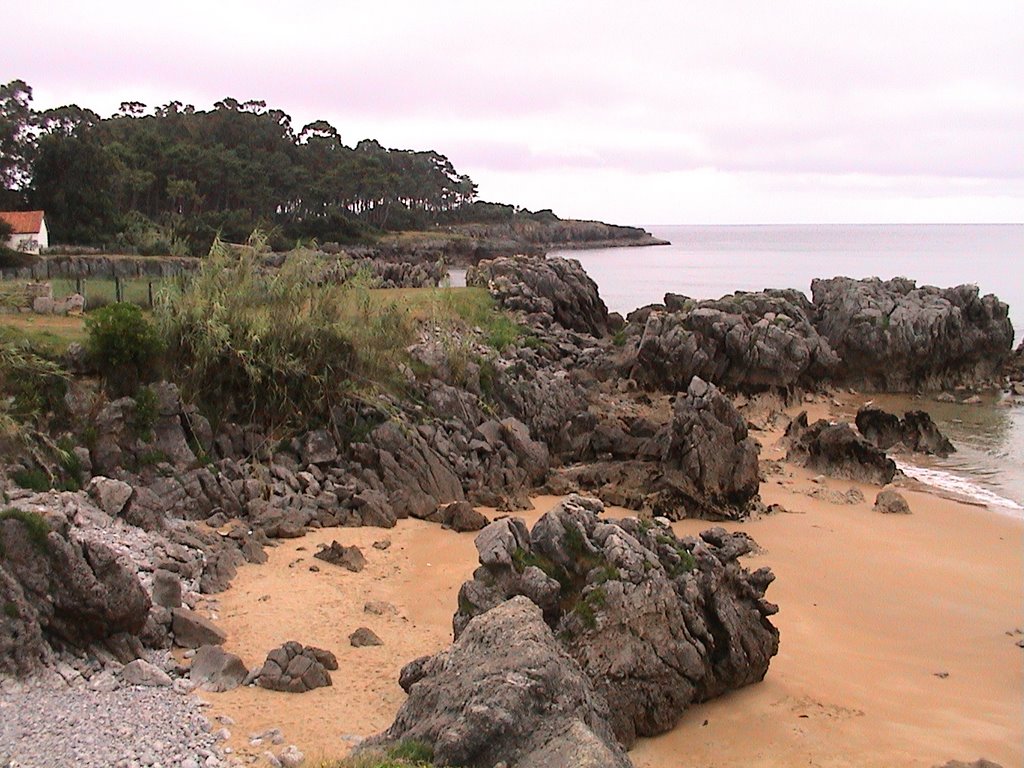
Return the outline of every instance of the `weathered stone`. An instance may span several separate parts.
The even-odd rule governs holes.
[[[790,424],[785,434],[789,446],[787,460],[796,462],[810,469],[831,476],[880,485],[884,485],[892,481],[896,471],[896,464],[880,450],[859,435],[846,423],[833,424],[823,419],[809,425],[806,412],[801,412]]]
[[[165,672],[149,662],[142,659],[137,659],[124,666],[122,670],[122,678],[125,684],[152,687],[170,687],[174,681]]]
[[[289,641],[269,653],[257,679],[258,686],[272,690],[295,693],[302,693],[319,687],[330,686],[332,682],[326,666],[318,657],[317,651],[324,652],[319,649],[308,648],[294,641]]]
[[[870,442],[882,450],[887,450],[901,444],[907,450],[946,457],[955,451],[954,445],[940,431],[927,412],[920,410],[906,412],[902,420],[895,415],[875,407],[861,407],[856,416],[856,425],[861,434]]]
[[[87,490],[102,510],[113,517],[119,516],[134,492],[133,486],[125,482],[105,477],[97,476],[90,481]]]
[[[359,572],[363,570],[366,564],[366,559],[358,546],[345,546],[333,540],[329,546],[324,545],[315,553],[314,557],[328,563],[343,567],[352,572]]]
[[[349,637],[350,643],[352,647],[380,646],[384,643],[373,631],[365,627],[360,627],[353,632]]]
[[[329,464],[337,460],[338,456],[337,446],[329,432],[325,430],[314,430],[306,434],[302,439],[300,445],[300,454],[304,465]]]
[[[199,648],[205,645],[219,645],[224,643],[227,637],[225,632],[208,619],[189,609],[183,607],[171,609],[172,621],[172,629],[175,645],[186,648]]]
[[[403,685],[410,694],[388,731],[368,741],[362,749],[407,740],[420,741],[432,746],[434,762],[440,765],[489,766],[569,768],[579,766],[626,768],[631,764],[609,729],[609,707],[577,665],[560,647],[537,607],[524,597],[515,597],[472,621],[448,651],[414,662],[403,670]]]
[[[170,608],[177,608],[182,606],[182,588],[181,579],[178,574],[163,569],[159,569],[154,572],[152,600],[155,605]]]
[[[240,686],[248,676],[249,670],[238,655],[226,652],[218,645],[205,645],[200,647],[192,658],[189,677],[206,691],[219,692],[231,690]]]
[[[880,491],[877,495],[873,510],[888,514],[910,514],[911,511],[905,498],[899,492],[889,489]]]
[[[844,383],[868,389],[895,391],[939,391],[960,386],[986,386],[996,381],[1012,349],[1013,329],[1008,316],[1008,306],[993,295],[981,296],[977,286],[967,285],[944,289],[916,285],[915,281],[900,278],[884,281],[875,278],[861,280],[839,277],[827,280],[813,280],[811,286],[817,329],[842,359],[835,376]]]
[[[545,620],[610,706],[610,722],[619,741],[628,747],[638,735],[654,735],[671,729],[687,706],[762,679],[778,646],[778,632],[767,619],[778,610],[763,595],[774,577],[766,567],[750,574],[737,561],[755,546],[745,534],[727,534],[722,528],[705,531],[699,539],[678,539],[667,526],[642,524],[635,520],[605,521],[597,516],[603,505],[595,500],[571,496],[539,520],[526,542],[518,542],[507,533],[516,529],[501,519],[480,533],[488,559],[461,588],[453,625],[457,638],[515,595],[526,595],[542,610]],[[409,674],[404,681],[417,688]]]

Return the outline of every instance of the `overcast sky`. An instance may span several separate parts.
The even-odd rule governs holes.
[[[482,197],[573,216],[631,223],[890,222],[1024,222],[1024,0],[922,1],[626,2],[445,2],[441,0],[308,2],[48,2],[44,0],[5,8],[0,80],[24,79],[34,88],[37,109],[73,102],[109,115],[125,99],[155,105],[177,100],[207,108],[223,96],[264,100],[292,115],[297,126],[321,117],[337,126],[347,144],[370,136],[391,147],[437,149],[478,182]]]

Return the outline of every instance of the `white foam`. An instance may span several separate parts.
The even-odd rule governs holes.
[[[945,471],[913,465],[896,460],[897,467],[908,476],[925,484],[959,495],[968,499],[982,503],[988,506],[1020,513],[1024,513],[1024,507],[1012,500],[1004,497],[963,477]]]

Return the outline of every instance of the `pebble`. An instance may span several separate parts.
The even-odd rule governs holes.
[[[125,687],[111,691],[82,688],[56,688],[21,686],[17,692],[5,686],[0,693],[0,765],[23,768],[107,768],[111,766],[161,768],[219,768],[231,764],[217,747],[216,735],[209,732],[209,721],[203,716],[196,700],[191,697],[177,695],[169,689]]]

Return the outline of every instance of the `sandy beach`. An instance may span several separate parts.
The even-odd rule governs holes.
[[[952,759],[987,757],[1008,768],[1024,764],[1024,650],[1017,646],[1024,624],[1024,521],[1004,514],[903,488],[913,515],[883,515],[870,509],[878,488],[860,485],[866,502],[842,506],[806,494],[821,487],[843,491],[857,484],[829,479],[818,483],[807,471],[789,465],[762,484],[762,499],[787,511],[725,527],[748,531],[763,549],[746,559],[751,568],[770,565],[777,577],[767,596],[779,605],[780,650],[763,682],[688,711],[673,732],[639,742],[630,754],[638,768],[700,767],[903,766],[928,768]],[[448,645],[458,589],[477,564],[473,534],[459,534],[417,520],[402,520],[396,529],[325,529],[270,549],[267,565],[242,567],[231,588],[211,603],[229,637],[226,647],[252,666],[261,663],[267,651],[289,638],[327,648],[339,656],[333,687],[293,696],[249,687],[222,694],[202,694],[215,712],[235,719],[231,746],[241,752],[261,753],[248,745],[247,735],[277,726],[311,758],[342,757],[356,738],[387,728],[405,696],[396,682],[403,663]],[[313,559],[318,544],[334,541],[361,546],[369,564],[357,574]],[[382,637],[383,647],[350,648],[348,634],[365,625]],[[532,511],[522,515],[530,524],[559,499],[539,496]],[[372,599],[393,604],[396,614],[366,614],[363,606]],[[765,446],[761,458],[780,458],[773,435],[756,433]],[[694,533],[713,525],[705,521],[684,521],[674,525],[678,533]],[[373,541],[391,541],[387,550],[372,548]]]

